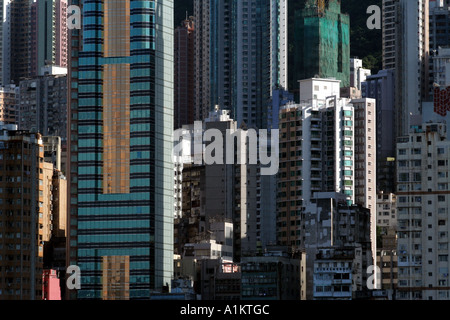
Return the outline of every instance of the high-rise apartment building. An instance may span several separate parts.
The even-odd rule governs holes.
[[[396,142],[394,108],[395,104],[395,70],[381,70],[375,75],[371,75],[367,77],[365,82],[362,83],[362,98],[374,98],[376,102],[376,162],[377,192],[382,191],[386,193],[391,193],[395,191],[395,142]]]
[[[396,25],[397,13],[396,4],[397,0],[382,0],[382,65],[383,70],[391,69],[395,69],[396,53]]]
[[[377,187],[376,152],[377,148],[376,139],[376,103],[375,99],[365,98],[363,99],[355,99],[351,100],[354,110],[354,129],[355,135],[354,140],[355,164],[354,168],[355,172],[355,176],[354,180],[355,186],[355,203],[360,205],[370,210],[370,229],[372,248],[375,260],[376,246],[376,213]]]
[[[312,198],[315,192],[326,191],[340,192],[346,195],[348,202],[355,202],[355,128],[354,124],[355,120],[354,109],[349,99],[340,99],[340,81],[328,79],[309,79],[300,81],[300,104],[287,104],[280,109],[279,129],[280,133],[280,169],[278,183],[277,242],[282,245],[290,245],[298,247],[302,244],[299,236],[300,228],[301,212]]]
[[[326,78],[333,77],[341,81],[341,87],[348,87],[350,83],[350,25],[349,16],[341,12],[341,2],[336,0],[324,1],[307,0],[303,8],[296,11],[295,15],[294,46],[294,60],[290,71],[289,80],[289,91],[296,94],[296,101],[298,98],[298,81],[310,78]]]
[[[448,60],[448,55],[450,43],[450,7],[437,0],[433,7],[430,1],[429,34],[430,57],[429,62],[429,98],[433,97],[434,85],[436,83],[440,85],[443,85],[442,71],[445,73],[445,68],[442,64],[442,57],[446,55]],[[450,79],[449,75],[447,79]]]
[[[203,110],[203,119],[207,117],[209,112],[218,104],[222,109],[231,110],[231,117],[237,121],[239,126],[244,122],[248,127],[267,128],[268,109],[273,88],[278,87],[286,88],[287,53],[287,1],[228,1],[198,1],[194,3],[197,30],[196,41],[197,58],[196,75],[197,90],[203,90],[204,94],[196,98],[206,97],[202,102],[196,102],[196,107]],[[205,48],[209,42],[209,49]]]
[[[68,49],[67,18],[68,14],[67,9],[69,5],[67,0],[55,0],[55,14],[56,36],[55,46],[56,48],[56,55],[54,65],[62,67],[68,67]]]
[[[9,61],[10,70],[9,79],[13,84],[18,85],[21,80],[28,78],[31,74],[31,65],[30,61],[31,53],[30,41],[31,37],[31,1],[27,0],[15,0],[9,2],[10,32],[10,48],[9,52],[10,56]]]
[[[10,80],[11,48],[10,38],[11,36],[11,31],[10,4],[11,0],[2,0],[0,3],[0,40],[0,86],[4,86],[10,84]]]
[[[72,57],[69,76],[71,84],[70,119],[71,140],[68,149],[70,153],[69,195],[70,207],[70,231],[68,263],[78,265],[83,271],[81,278],[81,289],[76,292],[79,299],[109,299],[113,298],[148,299],[152,293],[169,290],[173,267],[173,164],[171,159],[173,126],[173,1],[161,0],[141,2],[106,0],[99,11],[98,3],[86,2],[82,5],[83,30],[73,29],[71,35]],[[112,277],[113,273],[121,274],[119,278]],[[105,280],[111,281],[106,285]]]
[[[31,31],[30,36],[32,45],[30,49],[31,69],[31,76],[42,75],[41,68],[47,65],[55,65],[63,67],[67,67],[67,47],[68,43],[67,26],[67,9],[68,5],[67,0],[37,0],[31,4]]]
[[[397,203],[398,217],[397,221],[398,231],[398,284],[397,299],[410,300],[414,299],[431,300],[450,300],[449,277],[449,228],[448,213],[450,205],[449,190],[449,160],[450,144],[446,137],[446,125],[442,123],[435,123],[431,122],[412,127],[409,135],[399,138],[397,145]]]
[[[68,97],[67,82],[67,74],[47,74],[40,76],[31,78],[20,82],[17,100],[17,123],[20,130],[33,130],[47,136],[52,135],[59,136],[65,142],[67,135],[67,101]]]
[[[340,81],[329,79],[309,79],[300,81],[300,104],[287,104],[280,109],[279,127],[280,131],[280,171],[278,181],[277,241],[281,244],[300,247],[303,243],[299,236],[301,232],[301,213],[314,197],[315,192],[339,192],[345,195],[349,204],[355,203],[371,210],[370,220],[371,240],[373,244],[372,252],[375,252],[376,224],[375,220],[376,200],[376,108],[375,99],[349,99],[340,97]]]
[[[0,125],[0,132],[0,183],[0,280],[0,300],[42,300],[42,278],[44,238],[43,226],[46,212],[44,208],[44,182],[43,177],[44,163],[43,159],[44,153],[42,141],[40,134],[17,130],[17,125]]]
[[[181,25],[175,28],[174,59],[175,60],[174,73],[174,84],[175,88],[174,97],[174,129],[180,128],[185,124],[192,124],[194,120],[195,86],[194,76],[195,72],[195,49],[194,45],[195,37],[195,23],[193,17],[186,18],[186,20],[182,21]]]
[[[407,135],[409,131],[411,116],[416,116],[422,114],[422,102],[428,98],[429,91],[428,87],[429,77],[429,0],[401,0],[396,2],[396,24],[397,28],[395,42],[396,57],[395,66],[396,73],[395,77],[396,81],[396,103],[397,107],[396,118],[397,136]]]
[[[68,89],[67,104],[68,102],[67,112],[68,116],[67,121],[67,161],[66,166],[67,188],[67,216],[69,228],[67,235],[66,250],[67,250],[66,261],[66,265],[76,265],[77,261],[77,251],[75,246],[77,239],[77,228],[76,224],[70,221],[76,221],[78,214],[77,198],[78,194],[78,167],[77,163],[78,159],[78,92],[79,66],[79,55],[83,48],[82,35],[81,30],[75,28],[68,31],[68,38],[69,44],[68,48],[69,54],[69,65],[67,70],[68,84]],[[67,298],[72,300],[77,298],[77,290],[69,290],[67,287]],[[71,4],[76,5],[80,8],[80,13],[83,9],[83,1],[73,0]],[[73,11],[68,13],[73,15]]]

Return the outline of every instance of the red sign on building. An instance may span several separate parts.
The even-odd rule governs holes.
[[[446,116],[447,115],[447,111],[450,111],[450,86],[443,89],[439,87],[435,87],[434,90],[434,112],[442,116]]]

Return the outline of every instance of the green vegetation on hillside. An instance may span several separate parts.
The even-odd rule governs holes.
[[[364,67],[372,70],[372,74],[377,73],[382,67],[382,34],[380,29],[369,30],[367,27],[367,19],[372,15],[366,13],[369,6],[373,5],[377,5],[381,8],[382,4],[382,0],[341,0],[342,12],[350,14],[351,44],[351,56],[363,59],[363,63]]]

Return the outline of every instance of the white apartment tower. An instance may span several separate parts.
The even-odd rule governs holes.
[[[362,83],[365,82],[367,77],[371,75],[371,71],[372,70],[363,68],[363,62],[361,59],[353,58],[351,59],[350,60],[350,87],[354,87],[361,91],[362,87]]]
[[[450,154],[450,141],[446,139],[446,127],[444,123],[429,122],[412,129],[409,135],[399,138],[397,145],[397,173],[398,249],[398,285],[397,298],[405,300],[419,299],[428,300],[450,300],[449,267],[449,237],[450,227],[449,222],[450,198],[450,168],[449,164]]]
[[[340,81],[331,79],[307,79],[300,81],[300,104],[289,103],[280,108],[279,117],[280,149],[277,204],[277,241],[279,245],[288,245],[300,249],[304,244],[301,235],[301,227],[302,213],[313,198],[315,192],[341,192],[349,204],[354,202],[355,198],[354,189],[354,111],[349,99],[340,98]]]
[[[301,246],[303,241],[295,236],[299,230],[297,222],[283,222],[286,220],[299,219],[299,213],[312,201],[315,192],[338,192],[344,194],[349,205],[355,203],[370,209],[370,232],[373,255],[376,251],[376,111],[375,100],[367,98],[354,100],[340,97],[340,80],[312,78],[299,81],[300,93],[300,104],[287,104],[280,109],[279,127],[280,131],[280,171],[278,185],[278,224],[279,228],[277,237],[279,244]]]
[[[376,254],[376,207],[377,195],[376,191],[377,181],[376,154],[377,156],[376,129],[376,99],[365,98],[363,99],[355,99],[351,100],[354,110],[354,128],[355,136],[354,140],[355,146],[355,203],[361,205],[370,210],[370,228],[372,247],[372,253]]]
[[[314,192],[321,191],[329,191],[340,192],[346,195],[349,202],[355,203],[354,163],[355,159],[354,145],[354,109],[349,99],[340,98],[340,81],[329,79],[308,79],[300,81],[300,106],[302,113],[301,131],[302,135],[302,156],[303,164],[302,177],[304,190],[303,195],[305,202],[309,202]],[[322,142],[317,145],[318,141]]]

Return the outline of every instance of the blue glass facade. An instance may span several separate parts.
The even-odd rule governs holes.
[[[79,54],[78,73],[77,138],[77,171],[75,175],[77,180],[76,221],[70,221],[77,238],[71,237],[71,246],[76,248],[77,265],[81,268],[81,288],[78,292],[78,299],[102,299],[105,291],[104,282],[105,270],[102,262],[104,257],[124,256],[129,258],[129,283],[122,285],[128,299],[148,299],[151,293],[170,282],[172,251],[171,220],[173,216],[170,200],[173,196],[172,179],[173,171],[170,160],[173,106],[171,96],[173,74],[168,67],[172,62],[173,8],[172,1],[85,0],[83,4],[82,19],[83,46]]]

